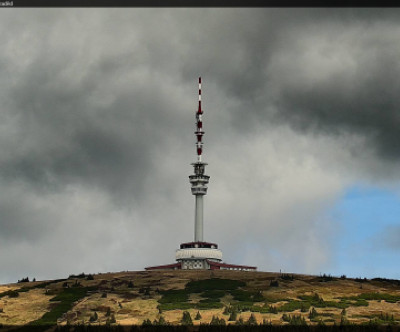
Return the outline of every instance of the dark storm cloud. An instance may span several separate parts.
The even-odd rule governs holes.
[[[171,121],[167,117],[171,104],[163,101],[164,96],[160,93],[155,94],[153,83],[146,76],[137,78],[139,84],[117,87],[115,82],[126,78],[125,74],[134,69],[133,63],[120,56],[114,57],[106,53],[96,62],[82,68],[82,72],[75,72],[70,68],[73,64],[86,61],[77,56],[74,49],[69,50],[69,54],[60,55],[55,45],[49,45],[60,58],[42,55],[35,58],[25,69],[14,78],[15,84],[9,90],[6,98],[11,106],[4,112],[17,119],[14,123],[14,137],[8,148],[11,152],[8,158],[2,161],[1,173],[4,178],[21,179],[44,189],[56,190],[68,183],[86,183],[116,195],[119,200],[130,195],[136,199],[141,199],[139,193],[143,188],[143,181],[152,167],[152,162],[149,152],[162,140],[162,128]],[[43,41],[51,37],[44,34]],[[48,49],[44,53],[52,53]]]
[[[230,109],[234,116],[233,121],[238,129],[250,130],[258,121],[288,123],[295,129],[305,133],[315,133],[338,136],[344,133],[355,133],[367,138],[368,148],[372,148],[378,156],[389,160],[398,158],[400,147],[399,127],[400,123],[400,100],[398,92],[400,87],[399,44],[399,20],[400,14],[398,10],[339,9],[319,10],[274,10],[262,11],[237,11],[225,13],[220,17],[209,14],[197,19],[208,23],[196,37],[196,48],[192,49],[183,67],[184,76],[191,79],[198,67],[231,99],[237,101],[237,106]]]
[[[31,269],[60,254],[64,260],[58,267],[68,274],[77,264],[73,257],[85,252],[80,264],[88,268],[125,269],[132,254],[133,268],[141,269],[144,265],[162,263],[170,257],[176,244],[169,240],[173,237],[185,242],[192,232],[193,204],[187,179],[194,156],[193,132],[198,76],[203,77],[207,156],[210,160],[215,201],[206,206],[219,218],[220,235],[231,224],[239,224],[247,218],[257,232],[243,234],[235,229],[225,243],[228,250],[238,246],[233,239],[256,238],[261,249],[269,235],[264,227],[274,227],[277,248],[289,230],[298,227],[290,234],[303,234],[312,244],[307,250],[319,253],[307,255],[318,262],[325,260],[318,232],[304,233],[323,205],[318,197],[333,199],[342,186],[342,179],[327,176],[315,163],[309,147],[314,133],[335,138],[345,133],[355,133],[365,138],[378,154],[390,160],[397,157],[399,89],[399,15],[397,10],[228,9],[203,9],[21,10],[1,13],[0,95],[2,106],[0,117],[0,177],[3,190],[0,203],[0,226],[3,230],[2,237],[17,243],[11,257],[18,257],[18,241],[42,244],[43,261],[33,263]],[[302,201],[302,217],[285,207]],[[304,139],[303,145],[293,146],[300,140],[287,128],[287,123],[298,131]],[[54,243],[72,244],[68,255]],[[342,156],[333,142],[329,144],[333,156]],[[108,253],[103,261],[96,254],[97,249]],[[297,249],[292,247],[285,255],[293,257]],[[153,243],[172,247],[163,251]],[[280,196],[270,196],[270,185]],[[310,184],[310,177],[319,179],[317,184]],[[279,225],[271,225],[270,220],[280,220]],[[237,196],[243,210],[238,211]],[[337,164],[347,159],[337,157]],[[315,262],[310,257],[310,270]],[[48,267],[43,270],[52,275]]]
[[[288,122],[298,130],[340,135],[344,130],[366,136],[379,155],[389,158],[396,158],[400,147],[398,86],[400,86],[396,30],[398,26],[393,11],[343,10],[220,10],[203,10],[200,16],[193,11],[171,10],[162,15],[148,11],[143,15],[133,12],[134,22],[129,22],[131,14],[111,12],[109,21],[102,15],[89,16],[87,24],[79,20],[71,23],[68,15],[62,26],[65,30],[72,24],[78,25],[84,35],[81,44],[89,52],[86,43],[92,44],[99,52],[92,60],[79,49],[69,49],[55,42],[51,32],[38,29],[42,34],[37,46],[44,48],[21,73],[13,78],[14,85],[7,97],[13,105],[11,111],[18,116],[19,145],[29,141],[25,150],[4,161],[1,172],[7,177],[23,177],[34,183],[41,184],[51,178],[57,182],[82,181],[126,194],[131,186],[139,190],[151,164],[148,153],[153,147],[163,145],[161,133],[171,121],[166,114],[173,114],[171,100],[165,104],[166,97],[159,94],[163,71],[170,76],[178,61],[184,82],[188,84],[200,73],[207,78],[209,86],[214,86],[235,102],[230,110],[233,122],[238,129],[250,130],[256,120]],[[314,48],[322,65],[330,67],[330,56],[341,62],[340,54],[334,50],[344,46],[354,64],[350,71],[343,65],[321,74],[314,80],[313,57],[308,58],[306,53]],[[120,47],[120,52],[114,52],[104,44],[94,44],[90,34],[85,35],[84,29],[91,28],[90,21],[104,22],[99,33],[106,43],[114,43]],[[130,84],[128,75],[144,67],[160,73],[159,83],[146,75]],[[149,26],[143,21],[145,16],[159,19],[159,28]],[[96,102],[109,89],[112,96],[107,103]],[[79,62],[83,63],[81,72],[72,71],[70,67]],[[124,77],[129,86],[118,86],[115,82]],[[59,28],[67,39],[73,38],[69,33]],[[126,46],[112,38],[126,39]],[[125,27],[135,38],[123,33]],[[42,13],[43,19],[55,22]],[[309,69],[302,68],[305,62],[309,63]],[[386,35],[393,31],[392,39]]]

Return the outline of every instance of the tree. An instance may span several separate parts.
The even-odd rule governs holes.
[[[244,325],[244,322],[242,317],[239,317],[239,320],[236,321],[235,325]]]
[[[198,311],[195,317],[195,320],[200,320],[202,317],[199,311]]]
[[[108,317],[111,315],[111,311],[110,307],[108,307],[106,312],[105,316]]]
[[[228,321],[236,321],[237,317],[237,313],[236,310],[233,310],[231,313],[229,318]]]
[[[151,323],[150,319],[145,319],[144,321],[143,319],[142,326],[151,326],[152,325],[152,321]]]
[[[129,281],[128,286],[128,288],[134,288],[134,285],[132,281]]]
[[[264,317],[262,324],[263,325],[273,326],[272,325],[272,320],[267,321]]]
[[[210,325],[226,325],[226,323],[224,319],[222,317],[221,319],[217,316],[213,316],[211,320]]]
[[[318,315],[318,314],[314,307],[313,306],[309,313],[309,319],[311,320],[317,317]]]
[[[193,325],[192,319],[189,312],[188,311],[184,311],[181,319],[181,324],[184,325]]]
[[[98,320],[98,315],[96,311],[90,318],[89,320],[90,322],[94,322]]]
[[[168,323],[162,315],[159,317],[159,319],[157,323],[159,325],[168,325]]]
[[[345,316],[343,315],[341,315],[340,327],[341,326],[348,325],[349,323],[349,322]]]
[[[252,313],[247,322],[248,325],[257,325],[257,320],[254,315],[253,313]]]

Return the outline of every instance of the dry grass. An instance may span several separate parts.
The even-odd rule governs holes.
[[[160,315],[157,307],[160,296],[157,291],[173,289],[183,289],[188,281],[216,278],[239,280],[246,282],[245,290],[254,291],[260,291],[268,300],[279,301],[271,304],[278,307],[285,303],[284,299],[297,299],[301,295],[312,295],[316,293],[326,301],[338,301],[343,297],[359,296],[359,294],[379,292],[400,295],[400,287],[389,283],[379,282],[369,282],[361,283],[348,279],[337,279],[327,282],[321,282],[314,276],[295,275],[295,281],[279,279],[279,273],[257,272],[222,271],[140,271],[131,272],[110,273],[95,275],[93,280],[78,279],[82,286],[98,286],[99,290],[91,293],[86,297],[78,301],[69,312],[59,319],[59,324],[72,323],[88,323],[91,316],[96,312],[98,316],[97,323],[104,324],[109,318],[107,311],[111,312],[115,317],[117,322],[123,325],[140,324],[146,319],[154,320],[159,319]],[[6,296],[0,299],[0,307],[4,312],[0,314],[0,324],[23,325],[40,318],[45,313],[51,309],[51,296],[45,295],[46,289],[39,288],[19,293],[19,297],[13,298]],[[362,323],[382,313],[393,314],[396,319],[400,320],[400,303],[390,303],[383,301],[369,301],[369,306],[359,307],[352,306],[346,309],[346,318],[355,323]],[[214,315],[228,322],[229,315],[223,315],[224,308],[208,310],[200,310],[201,320],[193,320],[198,309],[189,309],[194,324],[209,323]],[[340,322],[341,308],[317,308],[320,317],[330,323],[333,321]],[[254,315],[259,323],[265,320],[270,321],[274,324],[283,324],[281,319],[283,312],[276,314],[255,312]],[[172,324],[179,324],[183,310],[170,310],[162,312],[162,316]],[[5,285],[0,286],[0,292],[18,289],[24,286],[32,286],[41,282]],[[63,281],[45,286],[54,291],[62,291]],[[233,300],[231,295],[226,295],[221,300],[227,307]],[[252,312],[242,312],[237,315],[247,322]],[[190,294],[190,300],[197,303],[201,298],[199,294]],[[308,314],[295,310],[289,314],[303,315],[309,324]],[[279,280],[279,287],[270,287],[271,280]],[[150,289],[150,295],[145,295],[142,290],[146,288]],[[133,281],[134,288],[128,288],[128,281]],[[71,285],[75,280],[67,280]],[[107,293],[107,297],[102,297],[103,293]]]
[[[0,308],[3,308],[3,313],[0,314],[0,323],[7,325],[22,325],[34,320],[39,319],[43,314],[47,312],[49,304],[50,297],[45,295],[43,289],[36,289],[31,291],[27,292],[20,293],[19,297],[15,298],[10,298],[7,296],[0,299]]]

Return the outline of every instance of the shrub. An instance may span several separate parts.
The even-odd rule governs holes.
[[[279,287],[279,283],[278,280],[271,280],[270,283],[270,287]]]
[[[218,298],[214,298],[216,299],[210,298],[205,298],[207,299],[202,299],[198,302],[201,303],[216,303],[222,301]]]
[[[261,291],[256,292],[253,296],[253,301],[256,302],[261,302],[265,300],[264,296],[263,296]]]
[[[385,301],[394,303],[398,301],[400,301],[400,295],[393,295],[385,293],[363,293],[358,296],[358,299],[369,300],[385,300]]]
[[[183,302],[187,302],[189,298],[188,299],[188,294],[186,290],[169,290],[161,292],[163,295],[161,299],[160,298],[159,303],[170,303]]]
[[[87,280],[94,280],[94,276],[91,274],[89,274],[86,279]]]
[[[192,293],[198,293],[211,290],[233,290],[246,285],[243,281],[226,279],[212,278],[211,279],[199,280],[195,281],[191,281],[186,284],[186,290]]]
[[[248,325],[257,325],[257,321],[254,315],[255,314],[251,314],[247,322],[245,323]]]
[[[330,275],[326,275],[325,272],[321,277],[320,275],[319,281],[322,282],[326,282],[334,280],[332,279],[334,278]]]
[[[307,310],[310,308],[310,304],[309,302],[305,302],[294,300],[290,300],[289,302],[284,304],[277,308],[278,311],[283,312],[292,312],[292,311],[300,309]]]
[[[29,278],[27,277],[25,278],[20,279],[22,280],[18,280],[18,284],[19,283],[29,282]]]
[[[57,323],[57,319],[61,317],[61,316],[72,308],[74,302],[86,296],[87,292],[96,289],[93,287],[88,287],[84,288],[65,288],[61,290],[63,291],[49,301],[53,302],[56,301],[61,301],[58,305],[54,307],[48,312],[43,315],[40,319],[30,323],[32,325],[46,325],[44,324],[54,325]]]
[[[223,304],[219,302],[199,302],[196,304],[192,304],[192,305],[188,303],[189,307],[193,306],[198,309],[205,309],[203,310],[210,309],[215,309],[222,308],[223,306]]]
[[[269,306],[268,308],[268,312],[276,314],[278,313],[278,309],[274,306]]]
[[[292,275],[287,274],[283,274],[279,277],[284,280],[293,281],[294,279],[293,273]]]
[[[300,312],[307,312],[308,311],[308,307],[307,304],[302,303],[300,308]]]
[[[19,297],[19,292],[17,291],[11,290],[7,292],[7,294],[10,298],[14,298]]]
[[[78,275],[74,275],[74,274],[69,275],[68,279],[80,278],[84,278],[86,277],[85,273],[82,272],[82,273]]]
[[[307,325],[307,324],[304,318],[300,315],[296,315],[290,316],[292,315],[287,315],[285,312],[282,316],[282,320],[287,322],[291,325]]]
[[[173,310],[179,309],[180,310],[184,310],[189,309],[193,307],[193,304],[187,303],[177,302],[179,303],[165,303],[158,305],[158,309],[162,311]],[[201,309],[203,308],[198,308]]]
[[[244,301],[249,302],[253,301],[252,300],[252,294],[251,292],[239,289],[235,290],[233,290],[230,292],[233,297],[234,300],[244,302]]]
[[[128,286],[128,288],[134,288],[134,285],[132,281],[129,281]]]
[[[200,295],[203,297],[208,298],[212,298],[214,299],[223,297],[226,294],[224,290],[206,290]]]

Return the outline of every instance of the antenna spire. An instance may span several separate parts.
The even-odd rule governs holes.
[[[201,162],[202,150],[203,145],[202,140],[202,136],[204,135],[204,131],[202,131],[202,116],[203,112],[201,106],[201,77],[199,77],[199,93],[198,110],[196,114],[196,130],[195,134],[197,138],[196,146],[197,152],[197,158],[198,162]]]

